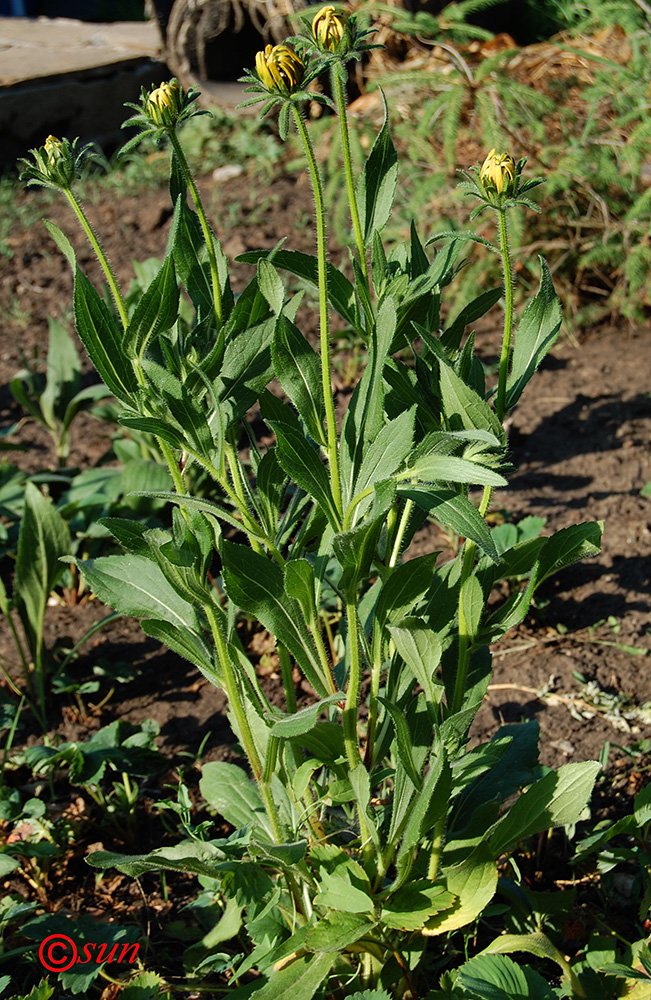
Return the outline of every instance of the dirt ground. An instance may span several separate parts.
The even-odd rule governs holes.
[[[474,738],[489,736],[501,723],[536,718],[541,726],[542,763],[552,766],[597,757],[609,740],[608,785],[627,793],[637,790],[651,732],[651,659],[622,650],[621,645],[648,651],[651,647],[651,499],[639,495],[651,475],[650,328],[631,329],[623,325],[589,330],[577,344],[564,337],[532,383],[511,419],[509,436],[516,473],[508,490],[495,495],[493,510],[508,512],[516,521],[531,514],[547,518],[545,532],[585,520],[603,519],[606,523],[602,555],[562,573],[548,583],[529,619],[494,649],[494,679],[473,731]],[[120,620],[97,635],[74,669],[81,677],[88,674],[97,657],[127,661],[139,669],[135,681],[114,693],[101,710],[82,718],[72,702],[52,724],[62,738],[80,737],[118,717],[138,723],[149,716],[161,725],[161,744],[177,764],[182,753],[194,754],[208,732],[204,760],[228,756],[232,740],[224,715],[224,698],[189,665],[144,636],[135,622]],[[28,357],[46,352],[48,315],[69,321],[73,278],[42,224],[10,235],[11,257],[0,261],[0,428],[10,426],[20,415],[6,384]],[[138,198],[93,203],[88,210],[123,287],[129,286],[132,259],[163,256],[170,218],[167,192],[151,192]],[[254,226],[245,225],[258,200],[245,175],[223,183],[219,197],[241,204],[242,225],[227,231],[214,222],[228,255],[272,245],[312,208],[308,188],[301,177],[275,181],[267,212],[256,211]],[[73,606],[48,608],[47,642],[63,633],[77,638],[107,611],[93,600]],[[111,429],[89,417],[76,424],[69,462],[84,468],[97,462],[109,446]],[[29,471],[55,467],[48,436],[33,422],[25,422],[18,437],[30,450],[8,456]],[[98,283],[100,271],[65,205],[57,203],[46,212],[69,235],[89,276]],[[496,355],[498,331],[489,327],[477,337],[487,358]],[[288,247],[312,250],[312,233],[292,227]],[[414,543],[421,552],[438,544],[433,526],[419,531]],[[251,268],[235,264],[236,287],[241,287]],[[0,657],[8,649],[8,636],[0,632]],[[210,205],[215,186],[207,180],[203,186]],[[27,721],[21,739],[37,739]]]

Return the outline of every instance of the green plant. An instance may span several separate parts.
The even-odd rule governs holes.
[[[137,727],[119,720],[99,730],[83,743],[69,742],[57,746],[39,745],[27,748],[24,753],[25,762],[35,775],[52,774],[64,770],[68,771],[71,784],[83,788],[100,808],[120,836],[126,841],[135,840],[136,824],[135,808],[138,799],[139,789],[134,777],[150,776],[160,771],[165,765],[164,759],[154,744],[154,737],[160,732],[157,724],[148,719]],[[107,772],[119,776],[111,781],[108,791],[103,784]]]
[[[95,403],[109,395],[105,386],[101,384],[81,388],[81,361],[76,347],[68,332],[62,324],[50,317],[48,348],[45,376],[30,367],[17,373],[11,381],[10,388],[15,399],[32,418],[42,424],[52,435],[59,467],[65,466],[69,453],[70,443],[69,436],[72,423],[77,414],[92,407]]]
[[[438,238],[439,248],[428,254],[413,224],[408,242],[386,253],[381,234],[390,216],[399,166],[387,117],[356,181],[340,80],[348,58],[359,58],[368,46],[356,20],[329,14],[333,35],[316,29],[323,12],[291,48],[267,46],[247,79],[253,100],[278,109],[281,138],[293,121],[303,147],[316,203],[317,256],[278,248],[242,255],[257,271],[237,300],[231,290],[227,260],[210,227],[181,143],[179,126],[195,113],[194,97],[172,81],[142,98],[128,124],[149,138],[168,138],[172,149],[171,194],[175,209],[167,256],[130,314],[113,275],[106,273],[114,304],[103,301],[80,269],[65,235],[49,227],[75,271],[75,314],[78,333],[105,383],[121,403],[121,424],[156,436],[173,478],[174,492],[146,492],[174,505],[171,531],[115,518],[107,525],[126,552],[79,563],[89,587],[116,610],[142,619],[142,629],[188,659],[227,694],[229,718],[252,775],[230,762],[204,764],[200,788],[208,806],[235,827],[232,836],[209,840],[188,826],[189,839],[136,857],[97,851],[89,863],[134,874],[169,868],[201,875],[223,896],[223,919],[209,946],[234,985],[265,1000],[287,994],[404,998],[424,995],[446,954],[446,935],[473,924],[495,894],[498,859],[532,834],[580,819],[600,765],[594,761],[540,773],[536,737],[516,727],[471,750],[467,734],[491,678],[490,644],[524,619],[536,588],[554,572],[599,550],[601,524],[578,524],[545,538],[501,532],[499,551],[486,521],[495,488],[505,487],[509,467],[504,421],[558,335],[562,315],[547,266],[542,260],[540,286],[515,325],[513,270],[506,218],[526,206],[535,184],[509,156],[490,153],[481,171],[466,175],[466,189],[497,222],[497,243],[470,232]],[[332,76],[353,235],[352,282],[328,261],[322,180],[300,103],[315,96],[307,85],[324,71]],[[504,286],[478,292],[442,330],[442,296],[457,274],[462,246],[470,239],[487,246],[501,261]],[[367,362],[339,428],[331,379],[330,312],[336,313],[366,344]],[[271,704],[236,627],[243,614],[274,635],[285,697],[284,711]],[[74,146],[54,138],[24,169],[29,182],[60,185],[87,232],[83,208],[71,191]],[[488,387],[468,328],[503,296],[505,303],[503,342],[496,387]],[[437,565],[438,552],[403,561],[414,533],[428,516],[465,540],[454,558]],[[318,351],[298,327],[300,297],[287,297],[281,269],[314,285],[319,301]],[[263,450],[244,415],[257,404],[276,444]],[[502,604],[488,604],[495,582],[523,581]],[[299,707],[293,670],[311,685],[314,697]],[[191,325],[179,317],[180,286],[195,306]],[[200,497],[189,487],[198,466],[212,486]],[[281,400],[266,388],[275,375],[286,397]],[[101,265],[110,270],[96,235],[92,234]]]

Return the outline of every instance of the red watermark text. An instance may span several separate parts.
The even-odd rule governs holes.
[[[135,963],[140,945],[136,943],[124,943],[111,945],[104,943],[85,943],[78,948],[74,941],[68,936],[63,934],[52,934],[43,940],[39,948],[39,960],[46,969],[53,972],[64,972],[70,969],[75,964],[83,965],[88,964],[119,963],[126,961],[130,964]]]

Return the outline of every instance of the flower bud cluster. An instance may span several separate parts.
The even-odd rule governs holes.
[[[24,168],[20,177],[30,183],[63,190],[70,190],[75,180],[81,175],[84,165],[96,158],[91,144],[84,146],[81,150],[77,150],[78,138],[71,142],[67,138],[61,139],[49,134],[42,147],[30,150],[34,161],[20,160]]]

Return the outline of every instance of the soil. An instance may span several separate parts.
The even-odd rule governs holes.
[[[651,402],[649,379],[651,327],[632,329],[623,324],[586,331],[578,343],[563,335],[510,418],[509,437],[515,471],[509,489],[496,495],[492,511],[518,521],[530,514],[546,518],[544,533],[584,520],[604,519],[605,531],[601,555],[563,572],[546,584],[528,620],[494,648],[494,678],[471,735],[477,740],[489,737],[503,723],[536,718],[541,728],[541,761],[548,766],[597,758],[609,743],[605,777],[598,787],[604,813],[614,815],[641,785],[651,739],[651,672],[647,654],[651,647],[651,501],[639,492],[651,478]],[[135,669],[135,680],[111,693],[106,683],[80,706],[62,695],[53,710],[51,739],[80,740],[117,718],[137,723],[152,717],[160,726],[159,744],[173,768],[191,763],[202,745],[202,760],[238,759],[225,715],[225,699],[192,666],[144,636],[136,622],[121,618],[97,634],[74,666],[75,677],[88,679],[97,660],[126,661]],[[7,384],[26,358],[46,356],[48,315],[69,321],[73,287],[70,270],[41,224],[12,232],[8,242],[13,255],[0,263],[0,430],[21,417]],[[277,179],[265,210],[245,174],[221,183],[220,197],[240,206],[241,225],[218,233],[229,256],[274,244],[287,233],[292,248],[312,251],[312,235],[302,220],[312,212],[309,187],[295,176]],[[144,192],[139,198],[109,199],[90,205],[89,214],[124,288],[132,276],[131,261],[163,255],[170,222],[167,192]],[[104,898],[78,856],[48,908],[100,913],[108,904],[132,913],[139,905],[129,879],[103,880]],[[45,642],[67,634],[75,641],[108,610],[86,596],[77,605],[48,607]],[[74,428],[69,464],[85,468],[99,462],[110,445],[112,428],[90,417],[80,417]],[[33,421],[25,421],[16,436],[29,450],[10,454],[10,460],[31,473],[56,466],[49,436]],[[99,269],[65,205],[54,202],[46,214],[68,234],[89,277],[99,284]],[[500,331],[487,325],[477,336],[486,359],[496,357]],[[415,536],[413,553],[442,547],[435,528],[429,525]],[[166,902],[146,879],[149,917],[166,913]],[[26,716],[16,739],[17,746],[42,739]],[[10,654],[11,642],[5,625],[0,630],[0,659]],[[252,270],[236,263],[234,285],[240,290]],[[154,818],[141,831],[143,839],[161,834],[160,821]],[[88,823],[85,842],[112,839]],[[202,185],[209,205],[215,188],[208,178]],[[342,375],[339,386],[342,406],[347,390]],[[280,682],[267,666],[270,688]],[[256,224],[247,226],[246,217],[255,210]],[[93,816],[81,798],[81,816]],[[195,784],[199,773],[191,767],[189,784]],[[178,877],[180,899],[185,883]]]

